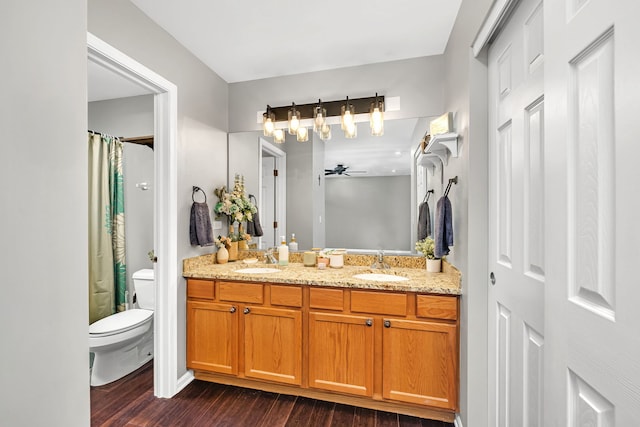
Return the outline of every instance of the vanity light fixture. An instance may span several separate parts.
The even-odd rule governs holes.
[[[384,119],[385,97],[377,94],[375,96],[351,99],[347,97],[343,100],[324,102],[320,99],[315,103],[297,105],[292,102],[290,106],[274,107],[267,105],[267,110],[263,114],[263,128],[265,136],[274,136],[274,142],[280,143],[284,142],[283,135],[276,130],[276,123],[287,121],[287,130],[290,135],[295,135],[298,141],[308,141],[310,129],[313,125],[313,129],[324,142],[331,139],[331,123],[338,123],[338,117],[346,138],[357,138],[357,123],[367,120],[362,116],[369,115],[368,119],[370,123],[372,136],[382,135],[384,131]],[[308,127],[298,132],[303,125]]]
[[[273,134],[274,142],[280,144],[284,143],[285,141],[285,133],[284,129],[274,129]]]
[[[263,113],[263,130],[264,136],[272,136],[275,128],[275,115],[272,111],[270,106],[267,104],[267,109],[265,113]]]
[[[300,124],[300,117],[301,119],[300,113],[296,108],[295,103],[292,103],[292,107],[288,113],[288,132],[292,135],[296,135]]]
[[[371,103],[370,112],[370,120],[371,136],[382,136],[384,133],[384,102],[379,100],[377,92],[376,94],[375,101]]]

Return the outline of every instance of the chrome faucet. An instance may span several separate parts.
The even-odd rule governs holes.
[[[377,260],[372,264],[370,268],[373,269],[389,269],[390,267],[389,265],[384,262],[384,251],[380,250],[377,255]]]
[[[278,264],[278,262],[275,257],[273,253],[273,252],[275,248],[267,248],[267,249],[264,256],[265,256],[265,264]]]

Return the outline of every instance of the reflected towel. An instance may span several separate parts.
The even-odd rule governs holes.
[[[263,230],[260,223],[258,212],[256,211],[253,215],[253,220],[247,222],[247,233],[252,236],[259,237],[263,236]]]
[[[441,258],[444,256],[449,254],[449,247],[454,245],[453,244],[452,209],[450,201],[447,196],[442,196],[437,203],[435,218],[434,239],[435,246],[434,253],[435,258]]]
[[[214,244],[213,232],[210,217],[208,205],[205,203],[194,202],[191,209],[190,224],[190,239],[191,245],[210,246]]]
[[[419,207],[418,228],[418,240],[422,240],[431,235],[431,218],[430,209],[427,201],[421,203]]]

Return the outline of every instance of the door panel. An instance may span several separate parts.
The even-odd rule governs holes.
[[[545,215],[544,188],[544,79],[543,8],[541,0],[522,0],[489,49],[489,127],[490,131],[489,236],[489,271],[494,274],[495,285],[489,284],[489,401],[489,425],[502,427],[513,426],[542,427],[542,405],[544,345]]]
[[[640,290],[637,277],[640,199],[637,195],[639,146],[637,140],[640,127],[635,108],[640,94],[640,58],[638,54],[640,2],[633,0],[572,0],[549,3],[545,11],[545,37],[546,59],[545,78],[547,111],[545,135],[546,204],[555,208],[546,214],[548,240],[545,245],[546,261],[546,322],[545,382],[549,384],[545,394],[545,426],[640,426],[640,339],[636,330],[640,322]]]

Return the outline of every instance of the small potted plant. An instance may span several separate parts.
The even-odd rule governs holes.
[[[430,237],[426,237],[425,239],[417,241],[415,245],[416,250],[422,253],[426,260],[426,268],[428,272],[441,272],[441,259],[435,257],[434,252],[435,248],[435,244],[434,240]]]

